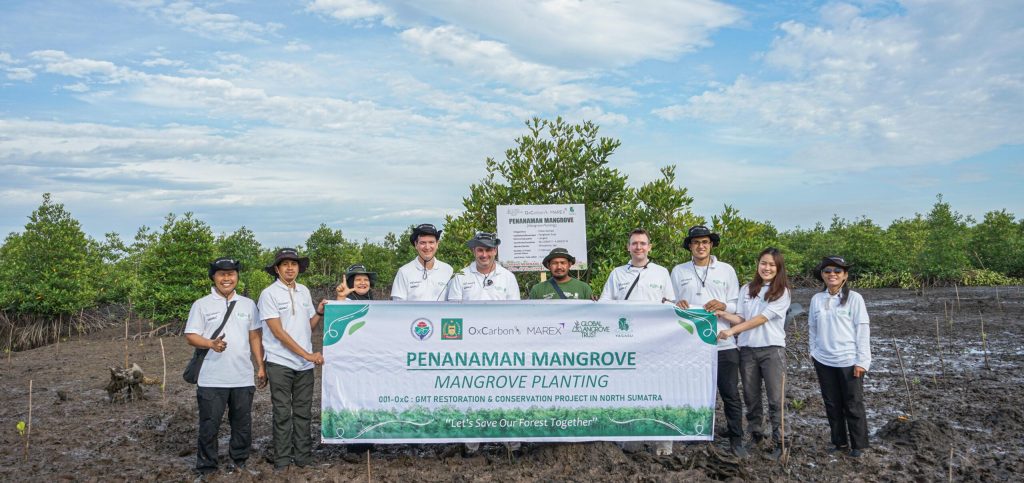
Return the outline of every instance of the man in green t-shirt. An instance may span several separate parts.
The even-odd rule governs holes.
[[[569,270],[576,260],[565,248],[555,248],[543,259],[542,264],[551,272],[551,278],[532,287],[529,295],[529,299],[570,299],[593,300],[593,291],[589,285],[569,276]]]

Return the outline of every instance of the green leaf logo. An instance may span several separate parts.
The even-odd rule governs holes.
[[[703,309],[682,309],[674,307],[676,315],[683,319],[677,322],[692,335],[695,327],[699,338],[706,343],[713,345],[717,345],[717,317],[713,314]]]
[[[325,324],[324,333],[323,345],[326,346],[332,345],[340,341],[345,334],[346,328],[348,328],[348,335],[351,335],[365,325],[365,321],[356,322],[349,329],[348,325],[363,317],[368,313],[369,305],[328,304],[325,308],[325,319],[331,321]]]

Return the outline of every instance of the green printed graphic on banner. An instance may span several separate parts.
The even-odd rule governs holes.
[[[713,408],[631,407],[548,408],[461,410],[449,407],[430,408],[416,407],[404,411],[386,410],[357,410],[353,411],[325,409],[322,415],[322,435],[325,440],[338,439],[351,440],[493,438],[577,438],[645,435],[652,437],[701,436],[710,434],[713,423]]]
[[[324,326],[324,332],[323,345],[328,346],[332,345],[340,341],[345,334],[347,326],[351,323],[366,316],[369,311],[369,305],[353,305],[332,304],[325,306],[325,318],[328,322]],[[366,322],[359,322],[352,325],[348,332],[349,336],[363,326]]]
[[[708,344],[717,345],[717,317],[713,314],[703,309],[681,309],[674,306],[675,314],[686,320],[677,321],[688,333],[694,334],[693,326],[695,326],[697,334],[701,340]]]

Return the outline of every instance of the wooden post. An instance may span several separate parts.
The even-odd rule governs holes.
[[[892,341],[894,346],[905,385],[908,395],[908,412],[910,417],[913,418],[913,408],[912,395],[911,391],[904,366],[902,360],[898,346],[894,337],[893,336]]]
[[[166,395],[165,391],[167,382],[166,373],[166,358],[164,344],[161,336],[160,341],[162,359],[163,361],[163,376],[161,382],[161,386],[162,400],[164,405],[166,405]]]
[[[29,407],[27,423],[27,428],[25,442],[25,449],[24,453],[25,459],[28,462],[32,419],[32,402],[33,382],[30,378],[29,389]]]

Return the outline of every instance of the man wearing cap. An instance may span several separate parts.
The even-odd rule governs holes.
[[[440,301],[445,294],[448,285],[453,275],[453,270],[451,266],[435,258],[442,230],[437,230],[435,226],[430,224],[422,224],[415,227],[410,237],[410,241],[417,251],[417,257],[399,269],[392,286],[391,299],[396,300],[421,301]]]
[[[599,301],[625,300],[661,302],[675,298],[668,269],[651,261],[648,257],[652,247],[649,233],[641,227],[630,231],[627,247],[631,257],[630,263],[615,268],[609,276],[602,291]],[[672,455],[672,441],[657,441],[655,453],[659,455]],[[626,452],[636,452],[640,443],[633,442],[618,443]]]
[[[199,416],[196,463],[196,471],[202,474],[213,473],[217,468],[219,426],[226,407],[231,430],[229,456],[236,467],[244,467],[249,455],[251,443],[251,405],[256,387],[266,387],[266,376],[261,338],[261,326],[256,305],[252,300],[235,292],[241,265],[238,261],[228,258],[220,258],[209,264],[208,275],[214,285],[210,294],[195,301],[191,308],[184,332],[189,345],[201,349],[209,349],[200,369],[196,393]],[[253,360],[257,368],[254,375]]]
[[[520,300],[520,293],[518,283],[514,275],[509,271],[497,263],[497,248],[500,244],[494,233],[477,232],[474,237],[467,242],[467,246],[473,251],[475,262],[469,265],[456,275],[449,288],[447,300],[477,301],[484,300]]]
[[[677,304],[682,309],[701,308],[713,313],[719,309],[732,313],[736,312],[739,295],[738,278],[732,266],[717,259],[711,252],[720,242],[720,236],[701,224],[690,228],[682,246],[691,252],[691,260],[674,267],[671,273]],[[734,337],[718,340],[717,352],[718,362],[717,385],[718,393],[722,399],[727,422],[726,436],[729,437],[731,449],[736,456],[744,457],[748,454],[742,443],[742,400],[738,389],[740,353]],[[718,331],[727,330],[732,326],[720,317],[718,321]]]
[[[521,300],[519,288],[515,275],[497,263],[497,254],[500,241],[494,233],[478,232],[466,244],[473,252],[475,261],[455,275],[449,287],[447,300],[455,301]],[[480,442],[465,443],[465,447],[469,455],[479,450]],[[508,446],[510,450],[519,450],[520,442],[510,442]]]
[[[591,287],[585,283],[569,276],[569,269],[577,260],[564,248],[554,248],[542,261],[543,266],[551,272],[551,278],[547,281],[536,285],[530,290],[529,299],[572,299],[591,300],[593,293]]]
[[[299,274],[305,271],[309,263],[308,257],[300,257],[295,249],[285,248],[277,251],[273,263],[264,269],[277,279],[260,294],[258,309],[266,327],[262,334],[266,355],[266,367],[270,382],[273,413],[274,469],[283,469],[290,465],[305,466],[312,462],[312,443],[310,427],[314,380],[314,365],[322,365],[324,361],[321,353],[312,351],[312,330],[323,320],[323,306],[327,300],[321,301],[319,307],[314,306],[308,288],[296,281]]]

